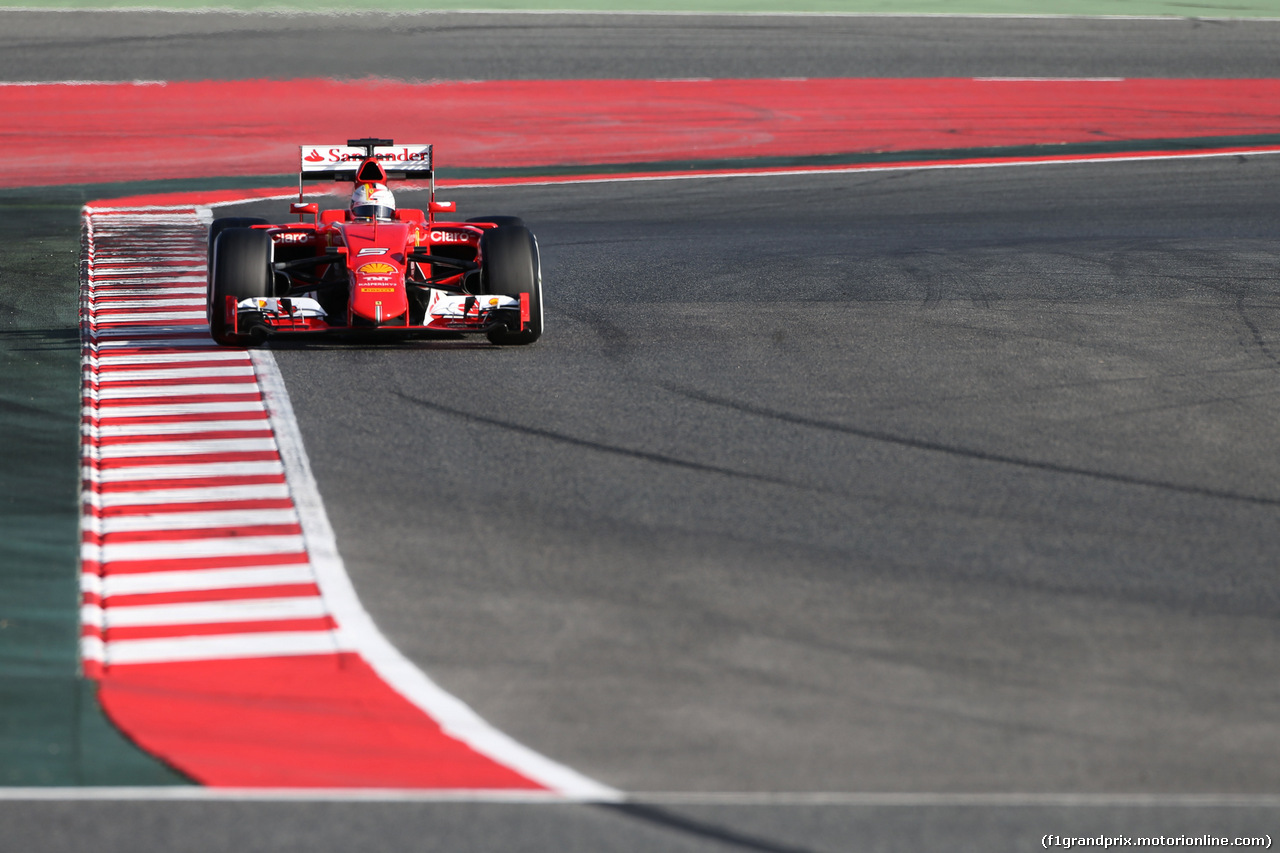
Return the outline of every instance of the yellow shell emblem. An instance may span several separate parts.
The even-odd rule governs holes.
[[[396,267],[388,263],[382,262],[371,262],[363,265],[357,269],[357,273],[364,274],[393,274],[397,272]]]

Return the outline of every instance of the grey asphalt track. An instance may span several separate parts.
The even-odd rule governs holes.
[[[1279,300],[1275,298],[1278,158],[1254,158],[456,191],[463,214],[521,213],[539,235],[547,284],[548,334],[531,348],[500,350],[458,340],[274,346],[349,571],[363,600],[392,641],[446,687],[518,740],[649,803],[629,810],[487,804],[0,803],[0,827],[27,850],[297,850],[1032,850],[1044,834],[1274,835],[1278,811],[1271,802],[998,801],[760,803],[779,793],[1270,795],[1280,781],[1277,590]],[[1269,76],[1280,28],[1267,24],[893,21],[723,22],[484,19],[427,18],[420,32],[380,51],[348,50],[334,18],[310,22],[306,53],[330,46],[354,76],[619,76],[928,74]],[[0,74],[10,79],[319,75],[333,64],[289,64],[305,51],[295,20],[208,16],[6,16]],[[459,65],[394,71],[390,57],[450,55]],[[175,26],[216,33],[171,41],[127,40]],[[229,26],[270,33],[256,51],[226,33]],[[751,791],[761,798],[729,806],[702,794]],[[434,21],[479,53],[450,47]]]
[[[1280,158],[1090,165],[454,192],[464,212],[520,211],[541,237],[549,331],[534,348],[493,350],[468,342],[275,346],[343,553],[361,595],[393,642],[507,733],[602,780],[630,791],[1270,792],[1280,783],[1275,566],[1280,470],[1270,451],[1279,414],[1272,234]]]
[[[1271,77],[1280,71],[1276,22],[1257,21],[1032,19],[538,15],[433,13],[389,16],[362,14],[313,16],[154,12],[127,14],[77,10],[62,13],[0,11],[0,80],[176,80],[385,76],[402,79],[541,79],[691,77],[991,76]]]

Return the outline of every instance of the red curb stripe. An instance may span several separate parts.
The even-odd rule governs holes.
[[[86,354],[97,358],[108,357],[120,358],[134,356],[166,354],[190,356],[216,352],[211,346],[176,346],[168,347],[155,343],[147,347],[117,346],[98,343],[93,343],[92,348]],[[191,335],[186,338],[204,344],[204,335]],[[173,338],[173,340],[180,340],[184,338]]]
[[[214,360],[209,358],[160,361],[143,361],[135,363],[121,363],[121,357],[107,354],[107,364],[100,364],[98,370],[99,374],[106,372],[113,374],[141,371],[157,371],[169,369],[200,369],[228,367],[243,368],[251,368],[251,363],[248,358]]]
[[[199,625],[150,626],[110,628],[102,636],[107,641],[150,639],[261,633],[285,631],[291,632],[306,631],[322,632],[334,630],[337,626],[332,617],[254,622],[214,623]]]
[[[255,391],[251,393],[227,394],[159,396],[155,397],[132,397],[99,401],[89,397],[84,398],[84,404],[108,408],[135,406],[172,405],[201,403],[214,403],[261,402],[262,398],[260,393]]]
[[[135,457],[124,457],[86,460],[86,464],[96,469],[104,470],[179,465],[194,465],[262,461],[278,461],[279,457],[275,451],[246,451],[182,455]]]
[[[246,375],[215,375],[198,377],[190,376],[180,376],[169,378],[115,379],[95,380],[86,380],[84,387],[97,391],[108,389],[214,385],[246,384],[256,387],[256,379],[252,374]]]
[[[110,574],[135,574],[155,572],[188,571],[215,569],[306,564],[310,561],[306,552],[287,552],[287,553],[252,555],[236,555],[213,557],[196,557],[141,560],[114,560],[109,563]],[[85,561],[84,565],[88,566],[90,561]]]
[[[317,597],[321,595],[319,587],[314,583],[197,590],[173,592],[111,595],[106,598],[114,606],[141,606],[158,604],[232,600],[248,600],[261,598],[304,597]],[[89,601],[86,593],[86,603],[98,603]]]
[[[275,659],[257,659],[126,666],[115,669],[100,689],[103,705],[114,719],[128,719],[130,735],[144,748],[162,756],[183,756],[182,769],[200,783],[222,786],[308,788],[339,787],[486,789],[538,789],[536,785],[517,773],[488,760],[480,761],[471,749],[447,736],[415,707],[389,688],[361,658],[352,653]]]
[[[215,421],[266,421],[269,417],[264,409],[223,412],[199,412],[169,415],[115,416],[99,417],[87,416],[82,419],[82,424],[98,427],[129,426],[152,424],[158,426],[172,424],[197,423]]]
[[[188,490],[223,486],[285,484],[284,474],[255,474],[218,477],[179,479],[134,480],[96,484],[85,480],[84,487],[90,490],[105,494],[156,491],[179,489]]]
[[[251,439],[257,438],[270,439],[273,434],[268,430],[248,428],[244,430],[214,430],[203,432],[166,433],[111,436],[96,437],[84,436],[84,442],[101,447],[138,444],[163,443],[167,442],[178,443],[196,440]]]
[[[89,506],[85,508],[84,513],[103,519],[141,515],[161,515],[175,513],[239,510],[252,510],[289,509],[293,508],[293,501],[287,498],[275,499],[264,498],[229,501],[214,501],[152,505],[146,504],[115,506],[104,508]]]
[[[96,305],[113,307],[118,305],[125,306],[142,302],[194,302],[192,295],[185,293],[156,293],[143,296],[97,294],[94,301]],[[199,301],[203,301],[204,288],[201,288]]]
[[[265,525],[212,528],[199,528],[175,530],[138,531],[97,533],[85,532],[81,541],[91,544],[121,544],[135,542],[182,542],[235,537],[301,535],[302,531],[299,524],[280,524],[278,525]]]

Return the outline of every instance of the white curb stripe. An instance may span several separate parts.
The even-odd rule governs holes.
[[[270,437],[253,438],[198,440],[189,439],[180,441],[158,442],[136,442],[102,445],[99,450],[100,459],[123,459],[245,452],[275,452],[275,441]]]
[[[112,386],[97,389],[89,388],[85,390],[86,396],[103,401],[161,397],[198,395],[208,397],[215,397],[221,395],[238,395],[257,393],[256,382],[242,382],[234,384],[145,385]]]
[[[116,628],[196,625],[241,622],[271,622],[288,620],[320,618],[328,615],[323,600],[315,596],[266,599],[236,599],[219,601],[173,604],[103,607],[96,605],[84,605],[81,612],[83,624],[103,626],[108,629]]]
[[[82,359],[97,367],[104,365],[114,367],[124,367],[132,365],[181,364],[200,364],[225,361],[246,364],[250,363],[245,352],[220,348],[216,349],[208,342],[199,342],[205,347],[204,351],[195,353],[166,351],[150,352],[145,351],[126,353],[116,352],[106,348],[99,353],[97,342],[88,345],[95,351]]]
[[[315,578],[309,564],[295,565],[157,572],[110,575],[104,578],[92,573],[83,573],[81,590],[109,599],[114,596],[222,590],[315,583]]]
[[[170,540],[113,544],[109,541],[105,544],[81,546],[91,549],[98,561],[108,563],[117,562],[154,561],[172,559],[247,557],[283,554],[305,553],[305,545],[300,535],[278,536],[230,537],[210,539]]]
[[[325,630],[298,632],[272,632],[113,641],[107,644],[99,640],[81,645],[90,647],[85,657],[102,661],[108,666],[272,657],[332,654],[351,650],[334,631]],[[98,657],[90,657],[96,650]]]
[[[99,483],[151,482],[158,480],[171,480],[245,476],[278,475],[283,473],[283,465],[275,461],[211,463],[188,465],[165,465],[99,469],[82,467],[82,478],[90,482]]]
[[[196,489],[176,489],[172,488],[128,491],[115,491],[104,493],[84,492],[83,502],[94,507],[105,509],[134,506],[165,505],[212,502],[216,503],[273,499],[287,499],[290,495],[288,487],[285,483],[269,483],[204,487]]]
[[[193,513],[169,512],[145,515],[125,515],[106,517],[100,520],[100,532],[108,536],[115,533],[208,529],[298,524],[298,515],[294,509],[250,509],[246,510],[221,510]]]
[[[145,423],[109,424],[99,426],[86,425],[84,434],[95,439],[105,439],[103,447],[111,446],[112,440],[140,437],[154,437],[191,435],[212,432],[234,432],[252,435],[269,429],[269,423],[265,418],[259,419],[245,419],[221,421],[198,421],[182,420]]]
[[[233,402],[201,403],[194,402],[157,405],[104,404],[86,413],[98,418],[129,418],[163,416],[178,416],[202,414],[259,413],[264,411],[260,403],[256,401],[237,401]]]
[[[144,382],[159,379],[177,379],[197,377],[220,377],[239,376],[252,377],[254,373],[251,365],[247,363],[240,365],[231,365],[219,367],[172,367],[164,369],[153,369],[147,370],[134,368],[106,367],[100,366],[97,372],[99,385],[106,382],[131,381]]]

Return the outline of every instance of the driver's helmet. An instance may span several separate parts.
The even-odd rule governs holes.
[[[350,209],[353,217],[359,219],[394,219],[396,207],[393,193],[383,184],[367,182],[358,185],[352,195]]]

